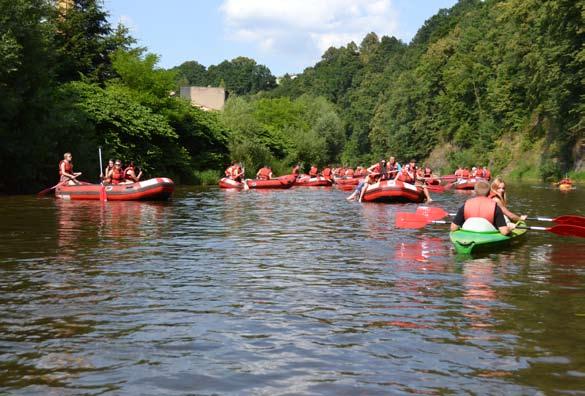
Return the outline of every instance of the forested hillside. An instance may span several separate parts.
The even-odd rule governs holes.
[[[462,0],[450,10],[442,10],[423,25],[408,46],[396,39],[368,34],[359,45],[352,43],[340,48],[330,48],[316,65],[308,68],[295,79],[287,78],[274,90],[264,93],[263,97],[298,97],[305,94],[324,97],[333,103],[343,122],[347,142],[338,161],[353,165],[362,162],[370,162],[391,154],[404,160],[413,157],[425,159],[446,170],[457,165],[488,164],[496,170],[523,176],[553,178],[573,169],[584,171],[585,60],[584,41],[585,1],[551,0]]]

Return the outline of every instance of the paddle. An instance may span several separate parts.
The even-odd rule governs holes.
[[[64,180],[66,181],[62,181],[51,187],[47,188],[43,190],[36,194],[40,196],[45,195],[49,192],[51,191],[60,185],[68,181],[69,180]]]
[[[429,224],[450,224],[450,222],[442,220],[430,220],[424,216],[414,213],[397,212],[396,217],[395,226],[398,228],[421,228]],[[568,224],[561,224],[549,228],[545,227],[527,226],[517,226],[516,229],[524,229],[538,231],[547,231],[562,236],[571,236],[585,238],[585,227]]]
[[[100,192],[99,197],[100,195],[100,201],[104,202],[107,201],[107,195],[104,184],[103,183],[103,168],[101,146],[99,146],[98,149],[99,157],[100,177],[100,183],[101,187],[100,188]]]
[[[533,220],[547,222],[555,222],[553,223],[572,225],[581,227],[585,227],[585,217],[576,215],[563,215],[555,218],[543,217],[528,217],[527,220]],[[455,213],[449,213],[443,209],[439,207],[435,207],[419,206],[416,211],[416,214],[423,216],[430,220],[436,220],[441,219],[447,216],[455,216]]]

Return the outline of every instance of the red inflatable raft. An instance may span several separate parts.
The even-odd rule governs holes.
[[[273,179],[267,180],[253,179],[249,179],[245,181],[249,188],[254,189],[287,189],[291,187],[295,184],[296,175],[286,175]]]
[[[75,200],[100,200],[100,190],[104,188],[107,200],[114,201],[141,200],[166,200],[171,196],[174,190],[174,184],[172,180],[168,178],[155,178],[130,184],[108,185],[104,186],[97,184],[84,184],[72,186],[68,185],[56,187],[55,194],[56,198]]]
[[[359,184],[360,180],[359,178],[335,178],[335,183],[339,185],[343,185],[356,186]]]
[[[455,189],[460,190],[473,190],[475,186],[475,185],[479,179],[473,178],[469,178],[471,179],[460,179],[456,182],[453,185]]]
[[[368,186],[362,200],[368,202],[386,202],[390,203],[397,202],[410,202],[419,203],[424,202],[425,196],[422,188],[396,180],[383,180]]]
[[[236,189],[240,189],[244,187],[244,186],[243,182],[239,182],[227,177],[223,177],[219,182],[219,187],[222,188],[231,189],[235,188]]]
[[[333,185],[333,181],[322,176],[315,177],[311,177],[307,175],[301,175],[296,181],[295,185],[300,186],[308,187],[329,186]]]

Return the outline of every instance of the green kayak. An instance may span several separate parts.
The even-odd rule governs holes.
[[[508,244],[517,239],[526,233],[527,229],[520,229],[516,228],[507,237],[496,231],[485,231],[481,232],[464,230],[461,229],[450,233],[450,238],[458,254],[470,254],[479,251],[488,251]],[[519,222],[517,226],[526,226],[525,222]]]

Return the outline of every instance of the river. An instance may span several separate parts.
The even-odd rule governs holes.
[[[347,193],[331,188],[295,188],[285,191],[226,191],[215,188],[179,188],[169,203],[114,202],[70,202],[32,196],[0,197],[0,393],[26,395],[185,395],[222,395],[489,394],[585,394],[585,239],[561,237],[545,232],[529,232],[521,244],[493,253],[464,259],[454,254],[444,225],[431,225],[419,230],[394,229],[395,211],[415,211],[416,205],[360,204],[344,200]],[[521,184],[508,188],[513,211],[535,215],[585,214],[585,187],[564,194],[543,185]],[[469,195],[451,192],[434,195],[437,205],[453,212]]]

